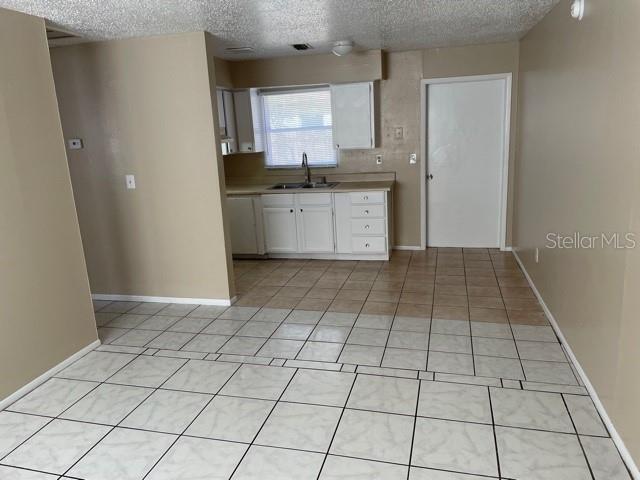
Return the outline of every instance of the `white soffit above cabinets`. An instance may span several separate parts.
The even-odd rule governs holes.
[[[308,43],[314,48],[307,53],[330,53],[333,41],[346,39],[354,41],[357,49],[403,50],[509,41],[519,39],[560,0],[98,0],[0,0],[0,6],[46,18],[52,25],[75,33],[88,40],[97,40],[200,31],[208,31],[218,39],[218,56],[229,59],[264,58],[305,53],[297,52],[290,45],[297,43]],[[229,53],[224,50],[229,47],[253,47],[251,52]]]

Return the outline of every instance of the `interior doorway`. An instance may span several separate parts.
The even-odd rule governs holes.
[[[422,186],[422,246],[445,247],[505,248],[506,234],[506,214],[511,90],[511,74],[492,75],[423,80],[422,90],[422,135],[423,139]]]

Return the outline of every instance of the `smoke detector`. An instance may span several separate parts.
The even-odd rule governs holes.
[[[333,45],[332,52],[337,56],[341,56],[349,54],[353,50],[354,44],[352,41],[346,40],[341,41],[335,41]]]
[[[578,20],[582,20],[584,15],[585,7],[585,0],[572,0],[571,4],[570,11],[572,18]]]

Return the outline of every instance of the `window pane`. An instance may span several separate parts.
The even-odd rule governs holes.
[[[336,165],[336,154],[333,144],[330,93],[329,89],[293,91],[269,94],[263,96],[267,148],[266,157],[266,163],[268,167],[275,167],[300,166],[302,157],[302,153],[306,151],[310,165]]]

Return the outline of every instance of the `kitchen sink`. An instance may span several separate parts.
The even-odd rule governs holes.
[[[277,190],[290,189],[298,189],[303,187],[305,183],[280,183],[273,186],[269,187],[269,189]]]
[[[331,188],[338,184],[336,182],[330,183],[319,183],[314,182],[310,183],[280,183],[273,186],[268,189],[276,190],[305,189],[322,189]]]

